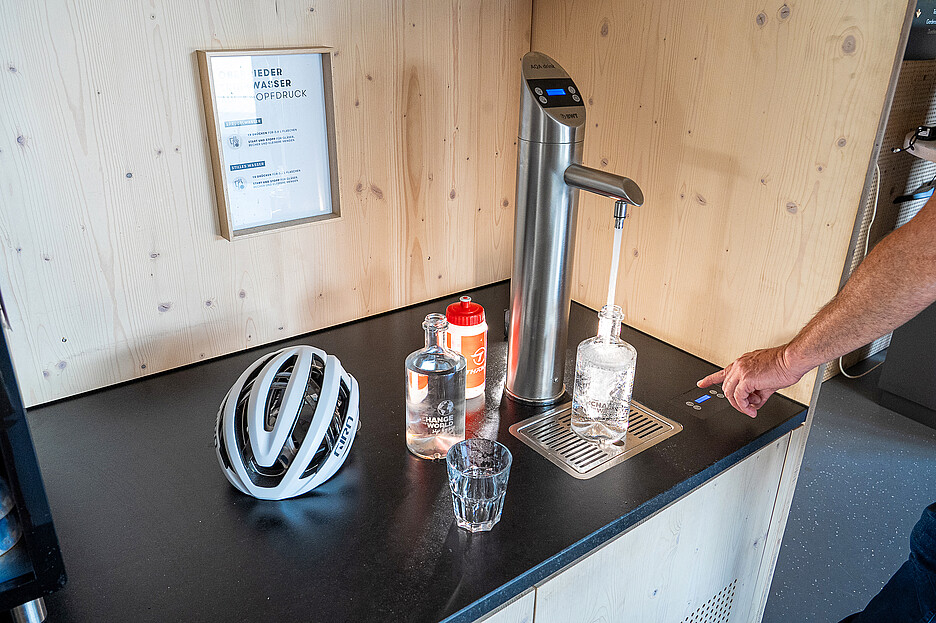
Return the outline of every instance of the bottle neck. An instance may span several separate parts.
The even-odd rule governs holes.
[[[425,332],[425,340],[426,348],[440,347],[445,348],[445,338],[449,325],[444,315],[435,313],[427,315],[423,324]]]
[[[598,339],[604,341],[610,341],[610,339],[619,337],[623,315],[622,309],[618,306],[610,306],[605,305],[599,313],[599,319],[597,335]]]
[[[430,328],[426,328],[425,333],[425,341],[426,347],[441,346],[445,347],[445,339],[447,331],[446,329],[439,330],[432,327]]]

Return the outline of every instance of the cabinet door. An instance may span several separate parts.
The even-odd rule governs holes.
[[[543,582],[536,590],[535,623],[601,622],[674,623],[746,623],[754,617],[760,591],[768,589],[757,579],[790,436],[789,434],[736,465],[617,538]]]
[[[513,600],[494,612],[475,621],[475,623],[533,623],[534,613],[535,591],[531,588]]]

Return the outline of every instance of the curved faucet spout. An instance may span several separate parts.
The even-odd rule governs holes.
[[[639,207],[644,203],[644,196],[639,186],[632,179],[577,164],[571,164],[564,171],[564,180],[567,185],[618,200]]]

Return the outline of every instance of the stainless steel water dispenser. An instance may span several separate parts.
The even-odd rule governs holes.
[[[550,56],[532,51],[523,57],[518,154],[513,270],[511,280],[506,391],[509,396],[527,403],[548,404],[558,401],[564,393],[563,379],[571,297],[571,266],[579,189],[610,197],[618,201],[618,211],[627,204],[641,206],[644,197],[638,185],[629,178],[581,166],[586,116],[582,96],[569,75]]]

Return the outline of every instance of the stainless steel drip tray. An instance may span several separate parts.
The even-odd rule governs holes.
[[[566,472],[578,479],[588,479],[614,466],[681,431],[683,426],[632,400],[625,444],[600,444],[583,439],[574,433],[570,427],[572,404],[566,403],[546,412],[512,425],[509,429],[512,434]]]

